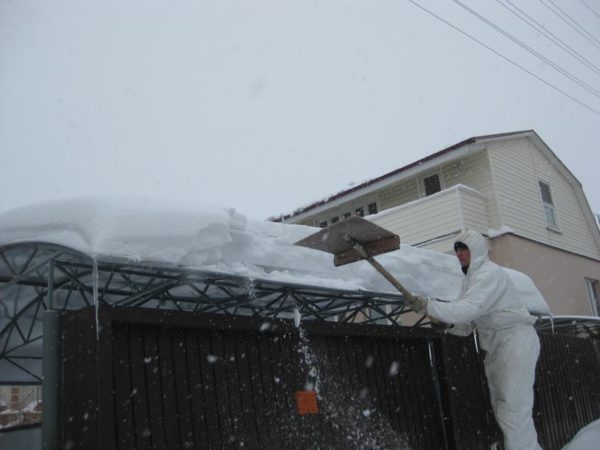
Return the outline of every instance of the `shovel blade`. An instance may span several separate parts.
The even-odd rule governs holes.
[[[296,245],[327,252],[334,255],[334,265],[339,266],[347,264],[363,259],[360,254],[344,238],[345,234],[362,245],[370,257],[396,250],[400,247],[400,240],[397,235],[359,216],[353,216],[319,231],[295,243]]]

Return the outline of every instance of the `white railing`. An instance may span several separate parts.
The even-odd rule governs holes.
[[[457,185],[434,194],[384,211],[374,216],[369,216],[370,220],[399,235],[402,243],[410,245],[417,245],[438,250],[441,245],[433,245],[442,241],[449,240],[463,229],[472,229],[486,234],[489,228],[489,221],[486,198],[476,190],[463,185]]]

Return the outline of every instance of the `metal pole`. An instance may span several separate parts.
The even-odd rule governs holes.
[[[47,291],[48,303],[48,310],[54,310],[54,261],[52,258],[49,262],[48,267],[49,272],[48,273],[48,287]]]
[[[61,365],[61,312],[53,309],[54,305],[53,296],[54,292],[54,265],[52,260],[49,265],[48,284],[48,301],[49,309],[44,313],[43,320],[43,377],[42,390],[43,394],[42,425],[42,450],[57,450],[60,446],[60,431]]]

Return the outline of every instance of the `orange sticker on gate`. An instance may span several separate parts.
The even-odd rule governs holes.
[[[317,414],[319,410],[317,399],[316,391],[298,391],[295,393],[296,399],[298,415]]]

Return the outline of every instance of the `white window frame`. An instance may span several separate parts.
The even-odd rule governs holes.
[[[436,171],[430,172],[420,177],[418,185],[420,194],[420,197],[427,197],[425,185],[425,179],[437,174],[440,184],[440,192],[445,189],[445,185],[441,170]],[[435,194],[430,194],[433,195]]]
[[[553,191],[550,183],[542,179],[538,179],[537,187],[540,200],[542,207],[542,212],[546,226],[549,229],[555,231],[560,231],[559,221]],[[543,198],[542,193],[541,183],[545,184],[548,188],[552,202],[553,203],[549,203],[545,202]],[[546,207],[551,211],[554,218],[555,224],[552,224],[548,222],[546,211]]]
[[[344,207],[331,208],[330,212],[324,212],[327,216],[319,218],[313,219],[314,226],[320,227],[321,223],[326,223],[326,227],[354,216],[358,216],[357,210],[362,209],[363,211],[363,217],[373,215],[369,213],[369,205],[375,203],[377,209],[377,213],[381,212],[379,200],[375,198],[371,200],[361,203],[354,203],[350,202],[342,205]],[[329,215],[333,211],[344,211],[343,213],[339,213],[334,216]],[[337,219],[336,223],[333,219]]]
[[[379,213],[381,211],[379,208],[379,203],[377,199],[374,199],[374,200],[363,203],[352,208],[352,216],[359,215],[355,212],[359,209],[362,208],[364,214],[363,217],[367,217],[367,216]],[[375,203],[377,211],[377,213],[370,213],[369,210],[369,205]]]
[[[588,294],[588,298],[590,302],[592,309],[594,315],[600,316],[600,299],[599,284],[598,280],[591,279],[589,278],[585,278],[586,285],[586,289]]]

